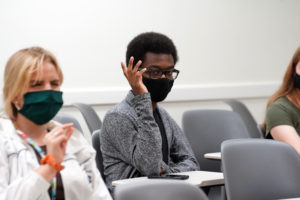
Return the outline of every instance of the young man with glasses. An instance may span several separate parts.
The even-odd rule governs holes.
[[[108,187],[111,188],[111,182],[115,180],[123,179],[141,176],[158,175],[168,173],[199,170],[199,166],[185,137],[177,124],[163,108],[157,105],[157,103],[163,101],[171,90],[173,84],[180,71],[174,68],[177,61],[177,50],[171,39],[166,36],[159,33],[147,32],[137,36],[131,41],[127,47],[126,58],[127,68],[123,62],[121,64],[123,72],[129,83],[132,89],[124,100],[108,111],[104,119],[100,139],[105,174]]]

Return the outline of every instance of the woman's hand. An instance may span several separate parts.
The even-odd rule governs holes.
[[[47,134],[46,135],[44,139],[46,146],[47,150],[47,154],[48,154],[52,155],[55,159],[57,164],[62,162],[65,155],[66,149],[66,145],[69,139],[73,132],[73,123],[69,123],[61,126],[58,126],[53,129]]]
[[[44,139],[44,141],[46,145],[47,150],[47,154],[52,155],[55,159],[56,163],[60,163],[62,162],[65,155],[66,149],[66,145],[69,139],[73,132],[73,123],[68,123],[70,124],[65,124],[61,126],[55,127],[51,132],[47,133]],[[37,167],[36,172],[42,176],[46,180],[50,183],[52,178],[56,172],[54,168],[47,164],[45,165],[41,165],[38,169]]]
[[[139,95],[145,93],[149,92],[148,91],[146,87],[143,83],[142,79],[142,75],[146,70],[146,68],[144,68],[140,71],[138,71],[138,70],[142,63],[142,61],[138,61],[134,68],[133,67],[133,63],[134,59],[135,58],[131,57],[128,64],[128,68],[127,69],[124,63],[125,62],[121,62],[121,65],[124,75],[127,79],[133,91],[134,96]]]

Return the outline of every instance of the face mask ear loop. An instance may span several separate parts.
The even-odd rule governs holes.
[[[14,104],[17,110],[19,111],[20,109],[19,103],[16,101]]]

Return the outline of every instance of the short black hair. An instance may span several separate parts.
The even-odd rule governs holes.
[[[127,66],[132,55],[134,57],[134,61],[133,66],[140,60],[143,61],[144,59],[145,54],[148,52],[160,54],[161,53],[166,54],[170,54],[172,55],[174,60],[174,64],[176,64],[177,60],[178,60],[177,51],[175,46],[172,40],[165,35],[155,32],[147,32],[140,34],[131,40],[127,47],[126,56],[126,60]]]

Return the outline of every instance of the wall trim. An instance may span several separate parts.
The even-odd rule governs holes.
[[[190,85],[182,85],[174,86],[171,92],[165,101],[166,102],[180,102],[212,100],[218,100],[228,98],[266,98],[270,96],[279,86],[280,82],[257,82],[255,83],[238,83],[212,84]],[[65,107],[73,103],[78,102],[83,102],[88,104],[97,105],[102,105],[115,104],[123,100],[127,93],[130,88],[128,87],[108,87],[104,88],[79,88],[73,89],[63,88],[64,94]]]
[[[260,82],[258,83],[236,83],[214,84],[188,85],[175,85],[165,101],[163,102],[181,102],[198,101],[217,100],[229,98],[241,99],[242,98],[267,98],[274,93],[281,83],[277,82]],[[69,106],[73,103],[80,102],[93,105],[106,105],[115,104],[123,100],[127,93],[130,88],[128,87],[110,87],[102,88],[78,88],[74,89],[66,88],[61,88],[64,92],[63,99],[64,97],[64,106]],[[2,94],[0,94],[1,99],[0,101],[1,105],[0,107],[3,108]]]

